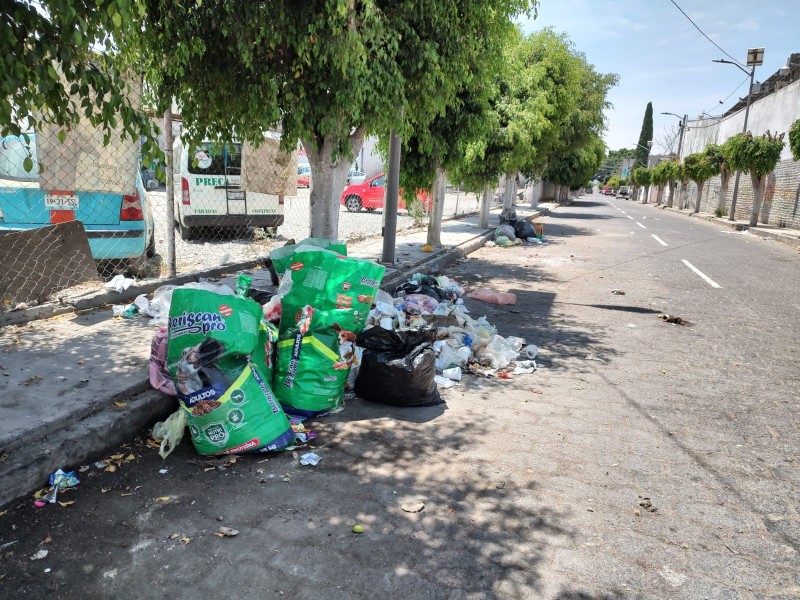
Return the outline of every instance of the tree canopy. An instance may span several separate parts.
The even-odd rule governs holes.
[[[797,119],[792,125],[789,131],[789,145],[794,159],[800,161],[800,119]]]
[[[728,139],[723,146],[723,151],[732,169],[747,172],[757,177],[761,177],[768,174],[774,170],[779,160],[783,149],[784,143],[782,138],[773,137],[769,134],[759,137],[755,137],[748,132],[738,134]]]
[[[651,177],[652,183],[658,186],[663,186],[671,180],[675,178],[676,165],[671,161],[665,161],[660,163],[652,169],[652,173]]]
[[[635,153],[636,163],[646,167],[648,163],[649,149],[649,144],[653,139],[653,111],[652,102],[648,102],[643,119],[642,126],[637,147],[634,149]]]
[[[7,33],[0,36],[0,134],[17,136],[36,129],[45,122],[70,130],[82,117],[105,131],[107,140],[112,129],[121,128],[124,134],[133,137],[146,135],[144,151],[151,150],[149,121],[128,95],[128,84],[123,76],[126,71],[114,38],[123,32],[124,24],[139,18],[145,9],[144,2],[124,0],[10,0],[0,13],[0,28]]]
[[[694,153],[684,157],[684,165],[687,177],[699,185],[703,183],[713,176],[719,173],[718,169],[713,163],[709,161],[704,153]]]

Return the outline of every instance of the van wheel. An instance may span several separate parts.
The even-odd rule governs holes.
[[[191,240],[193,236],[192,228],[182,225],[179,219],[176,223],[180,236],[182,240],[187,241]]]
[[[351,195],[353,196],[348,196],[345,200],[345,206],[349,212],[359,212],[362,207],[362,202],[359,196]]]

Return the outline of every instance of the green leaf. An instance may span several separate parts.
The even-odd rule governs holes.
[[[62,130],[60,130],[57,135],[58,138],[61,143],[64,143],[65,139],[66,136],[64,131]]]
[[[23,167],[26,172],[31,172],[33,169],[33,161],[31,157],[26,157],[23,162]]]
[[[112,21],[114,25],[116,28],[120,28],[122,24],[122,19],[121,15],[117,12],[115,12],[112,16]]]
[[[81,33],[78,29],[74,29],[72,33],[72,39],[75,45],[80,45],[82,41],[82,37]]]

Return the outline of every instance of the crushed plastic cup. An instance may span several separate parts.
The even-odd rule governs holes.
[[[452,368],[444,369],[442,373],[444,377],[453,381],[460,381],[462,378],[462,372],[460,367],[454,367]]]
[[[535,359],[538,354],[539,350],[537,346],[533,344],[529,344],[526,348],[525,353],[526,357],[531,360]]]

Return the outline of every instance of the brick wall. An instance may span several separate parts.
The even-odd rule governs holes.
[[[773,225],[796,229],[800,229],[800,162],[789,159],[780,161],[773,173],[769,176],[759,221]],[[751,177],[747,174],[741,174],[735,218],[745,220],[749,219],[752,210],[753,192]],[[718,206],[721,177],[717,175],[705,183],[700,211],[713,214]],[[725,202],[726,211],[730,211],[734,185],[734,175],[731,175]],[[697,193],[697,186],[691,182],[688,187],[688,206],[693,207]],[[678,196],[676,193],[676,205]]]

